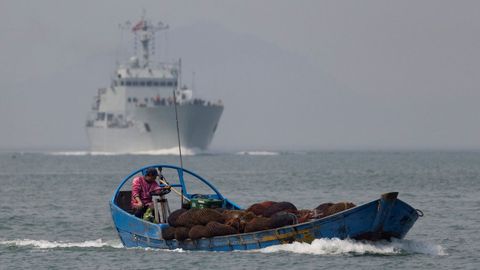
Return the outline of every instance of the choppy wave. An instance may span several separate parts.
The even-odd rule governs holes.
[[[83,241],[85,242],[72,242],[54,241],[42,240],[20,239],[15,240],[0,241],[0,245],[14,246],[18,246],[22,247],[25,246],[29,246],[41,249],[66,248],[89,248],[106,247],[119,248],[123,248],[123,245],[118,241],[103,241],[102,239]]]
[[[124,152],[107,152],[85,151],[75,151],[53,152],[48,153],[52,155],[71,156],[89,156],[87,155],[96,156],[104,156],[127,155],[179,155],[179,151],[178,147],[174,147],[174,148],[154,150],[148,151]],[[182,147],[181,152],[182,150],[182,155],[191,156],[196,155],[202,153],[202,151],[198,149],[186,148]]]
[[[235,153],[238,155],[251,155],[266,156],[277,155],[281,154],[279,152],[263,151],[243,151]]]
[[[288,252],[301,254],[324,255],[338,255],[347,254],[362,255],[366,254],[389,255],[393,255],[417,253],[438,256],[448,255],[444,249],[444,248],[439,245],[413,240],[394,240],[391,242],[367,242],[351,240],[329,239],[316,239],[310,244],[296,242],[289,244],[273,246],[261,249],[257,252],[267,253]]]

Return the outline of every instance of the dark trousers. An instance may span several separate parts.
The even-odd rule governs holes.
[[[148,206],[144,206],[144,207],[137,209],[134,210],[134,215],[139,218],[142,219],[144,214],[145,214],[146,211]]]

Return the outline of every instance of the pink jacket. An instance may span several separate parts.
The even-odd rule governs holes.
[[[154,181],[150,183],[145,180],[144,176],[139,176],[135,178],[134,178],[132,182],[132,195],[131,202],[132,208],[136,203],[134,197],[139,196],[142,203],[146,206],[147,204],[152,202],[152,197],[150,196],[150,192],[156,190],[160,189],[160,187],[156,181]]]

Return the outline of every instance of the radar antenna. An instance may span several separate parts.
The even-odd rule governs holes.
[[[150,56],[154,54],[154,47],[155,33],[169,28],[169,25],[159,21],[156,25],[146,18],[144,9],[141,19],[137,23],[132,25],[129,21],[118,26],[124,30],[131,29],[135,36],[135,40],[139,40],[141,44],[142,63],[141,65],[144,69],[150,65]]]

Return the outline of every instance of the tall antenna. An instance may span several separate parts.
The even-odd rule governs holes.
[[[169,27],[168,25],[163,23],[164,22],[159,22],[155,25],[150,22],[150,21],[146,19],[145,10],[143,10],[143,14],[141,20],[136,23],[131,29],[135,36],[135,47],[138,40],[141,45],[141,49],[142,67],[145,68],[149,66],[151,61],[150,56],[155,54],[155,33],[159,31],[168,29]],[[136,46],[135,49],[136,52]],[[137,54],[137,52],[134,53]]]
[[[178,118],[177,105],[176,93],[176,89],[173,90],[174,104],[175,109],[176,123],[177,133],[178,143],[179,151],[180,165],[183,171],[183,161],[182,157],[181,146],[179,130]]]
[[[191,87],[193,91],[196,91],[195,86],[195,72],[192,72],[192,80]]]
[[[182,60],[183,59],[179,58],[178,63],[178,71],[177,76],[178,80],[177,84],[177,88],[181,88],[182,86]]]
[[[177,135],[179,151],[180,167],[181,165],[182,172],[183,174],[183,162],[181,149],[181,145],[179,131],[178,117],[177,106],[176,93],[176,89],[173,89],[174,105],[175,109],[176,125],[177,131]],[[184,194],[184,190],[182,187],[181,192],[182,193],[181,200],[181,204],[183,208],[184,202],[184,197],[183,192]]]

